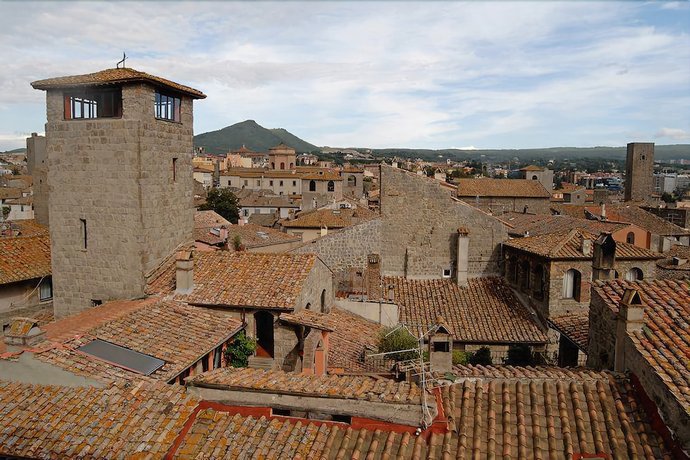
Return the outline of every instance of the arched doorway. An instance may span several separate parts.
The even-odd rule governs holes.
[[[255,327],[255,334],[257,341],[256,355],[262,357],[274,358],[274,317],[270,312],[262,311],[254,313]]]
[[[636,267],[632,267],[626,274],[625,279],[627,281],[634,281],[643,280],[643,274],[642,270]]]

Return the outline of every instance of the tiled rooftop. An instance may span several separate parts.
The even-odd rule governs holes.
[[[373,322],[353,313],[333,307],[329,314],[331,325],[334,330],[329,337],[329,347],[331,351],[328,357],[329,368],[336,369],[341,369],[346,373],[364,372],[374,370],[363,359],[366,352],[376,353],[378,349],[379,336],[384,327],[380,324]]]
[[[449,279],[425,280],[411,280],[400,277],[386,277],[383,285],[393,285],[395,298],[400,310],[400,321],[416,330],[419,326],[425,332],[435,324],[437,317],[442,316],[454,332],[454,340],[469,343],[545,343],[547,339],[546,333],[541,330],[528,311],[520,302],[501,278],[478,278],[470,279],[467,287],[461,287]]]
[[[111,302],[49,324],[43,327],[50,342],[40,345],[34,355],[40,360],[63,368],[78,375],[89,376],[106,382],[125,377],[130,379],[136,375],[76,351],[79,347],[95,339],[99,339],[164,360],[167,364],[152,374],[153,378],[168,381],[195,362],[199,358],[241,329],[241,323],[233,318],[226,312],[197,307],[174,301],[162,301],[156,298],[149,298],[144,300]]]
[[[583,312],[551,317],[549,320],[559,331],[567,337],[583,351],[586,353],[588,349],[589,323],[589,316],[588,312]]]
[[[321,209],[300,213],[295,219],[285,219],[279,222],[283,227],[290,228],[320,228],[324,227],[333,228],[341,228],[350,226],[363,220],[369,219],[376,216],[372,212],[364,208],[352,208],[348,209]]]
[[[360,375],[350,376],[328,375],[318,376],[248,368],[223,368],[200,374],[186,381],[188,385],[233,390],[239,390],[341,399],[349,399],[402,404],[420,404],[421,398],[421,390],[416,384]]]
[[[206,408],[199,413],[189,432],[176,452],[175,458],[188,459],[217,459],[221,458],[234,459],[358,459],[409,458],[421,459],[426,451],[426,444],[423,437],[417,437],[409,433],[398,433],[379,430],[355,429],[343,424],[325,424],[308,420],[297,421],[279,418],[255,417],[244,417]]]
[[[328,314],[320,313],[312,310],[302,309],[295,313],[281,313],[279,319],[284,322],[291,324],[295,324],[325,331],[333,332],[332,320]]]
[[[16,199],[22,196],[22,188],[4,187],[0,187],[0,200],[11,199]]]
[[[224,225],[228,227],[233,224],[214,211],[210,210],[205,211],[195,211],[194,218],[194,228],[200,228],[205,229],[215,227],[219,227]]]
[[[690,235],[690,231],[684,229],[662,218],[635,205],[620,204],[616,206],[610,205],[606,205],[606,212],[608,220],[612,220],[632,223],[654,234],[661,235]],[[587,207],[587,210],[599,216],[602,211],[598,205],[593,207]]]
[[[260,225],[250,223],[241,226],[234,225],[228,228],[229,236],[229,240],[231,244],[238,235],[242,244],[248,249],[285,243],[296,242],[300,242],[301,238],[298,236],[290,235],[275,229],[267,228]]]
[[[500,179],[482,178],[480,179],[458,179],[457,184],[457,197],[464,197],[517,197],[544,198],[550,199],[551,195],[539,181],[523,179]]]
[[[28,219],[26,220],[6,221],[0,224],[0,238],[20,236],[28,237],[30,236],[49,235],[48,228],[38,223],[33,219]]]
[[[619,309],[619,303],[626,289],[630,288],[637,290],[645,307],[645,326],[641,331],[629,334],[639,352],[664,382],[685,409],[690,413],[690,280],[685,280],[665,280],[629,282],[622,280],[599,281],[594,284],[594,289],[605,301],[611,310],[617,313]]]
[[[589,239],[592,243],[592,252],[593,254],[593,243],[600,236],[580,228],[574,228],[570,230],[566,229],[541,235],[510,239],[502,244],[508,247],[518,249],[551,259],[576,259],[591,260],[593,256],[584,254],[582,250],[582,240]],[[658,259],[663,256],[647,249],[641,248],[625,242],[616,242],[616,259]]]
[[[292,310],[306,280],[316,261],[316,256],[312,254],[266,254],[242,252],[214,251],[214,252],[194,252],[194,290],[189,294],[179,294],[175,297],[190,303],[207,305],[238,306]],[[175,279],[176,265],[175,258],[171,257],[151,276],[146,292],[167,294],[175,291]]]
[[[190,87],[173,82],[169,80],[130,68],[112,68],[93,73],[80,75],[51,78],[37,81],[30,83],[34,89],[44,90],[99,85],[103,85],[134,82],[147,82],[156,85],[160,85],[183,93],[194,98],[202,99],[206,97],[204,93]]]
[[[123,384],[103,389],[93,387],[73,388],[12,383],[0,380],[0,456],[49,459],[65,458],[162,458],[199,402],[181,387],[159,383],[140,383],[130,386]]]
[[[459,366],[453,366],[452,374],[459,378],[472,377],[514,379],[526,379],[530,380],[539,379],[601,379],[603,373],[585,368],[565,368],[552,366],[505,366],[461,365]]]
[[[539,380],[528,380],[521,378],[470,378],[442,388],[445,412],[451,414],[450,423],[453,435],[443,439],[444,450],[457,459],[482,458],[558,458],[562,459],[583,458],[575,455],[582,454],[596,458],[670,458],[659,435],[653,430],[629,382],[604,373],[594,380],[589,372],[584,378],[565,376],[558,372],[552,377]]]
[[[527,233],[531,236],[536,236],[576,228],[584,229],[591,233],[598,235],[603,232],[613,233],[627,227],[627,224],[597,221],[561,215],[550,215],[510,212],[497,217],[509,227],[508,234],[519,235],[524,235]]]
[[[0,285],[15,282],[51,276],[51,263],[50,240],[48,234],[38,234],[33,236],[0,237]]]

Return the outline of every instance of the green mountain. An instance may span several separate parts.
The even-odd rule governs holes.
[[[225,153],[231,150],[237,150],[243,146],[256,152],[266,152],[270,148],[276,146],[282,142],[295,149],[299,153],[315,151],[319,148],[293,135],[283,128],[273,129],[267,129],[261,126],[253,120],[247,120],[216,131],[204,133],[194,136],[194,147],[204,147],[207,153],[216,154]]]

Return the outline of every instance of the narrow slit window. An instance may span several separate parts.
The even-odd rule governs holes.
[[[173,158],[172,161],[172,174],[173,182],[176,182],[177,163],[178,158]]]
[[[81,227],[81,231],[82,247],[83,249],[87,249],[88,239],[87,224],[86,219],[80,219]]]

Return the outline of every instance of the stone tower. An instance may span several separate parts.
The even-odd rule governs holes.
[[[112,299],[135,298],[144,295],[145,276],[181,244],[192,240],[193,221],[192,168],[193,144],[193,100],[206,97],[203,92],[129,68],[115,68],[91,74],[55,78],[33,82],[33,88],[47,91],[46,147],[48,160],[49,209],[55,316],[63,317]]]
[[[654,149],[654,143],[627,143],[627,150],[625,188],[625,201],[629,201],[640,202],[649,201],[654,190],[653,179]]]
[[[33,182],[34,212],[35,220],[42,225],[49,226],[48,205],[47,163],[46,150],[46,140],[45,136],[38,136],[37,133],[32,133],[31,137],[26,139],[27,153],[27,165],[29,174],[32,176]]]

